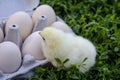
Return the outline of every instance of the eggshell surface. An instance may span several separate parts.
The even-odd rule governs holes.
[[[4,73],[11,73],[17,71],[21,64],[21,60],[22,62],[21,58],[21,54],[20,50],[17,45],[11,42],[7,41],[3,42],[0,44],[0,70]]]
[[[20,27],[19,30],[23,41],[24,41],[26,37],[30,34],[33,28],[33,22],[30,16],[28,16],[30,15],[25,12],[21,11],[17,12],[10,16],[7,22],[6,21],[5,32],[7,34],[9,30],[9,26],[12,25],[16,24]]]
[[[48,5],[42,5],[37,8],[36,9],[33,13],[32,17],[34,24],[38,21],[39,16],[45,15],[47,17],[47,21],[48,25],[50,25],[54,22],[56,21],[56,16],[54,11],[53,8]]]
[[[39,34],[40,31],[37,31],[33,33],[28,37],[27,38],[24,42],[22,48],[22,54],[23,56],[27,54],[29,54],[35,57],[35,59],[36,59],[40,60],[45,58],[42,51],[41,44],[42,40],[41,42],[42,38]]]
[[[74,35],[74,33],[70,27],[66,24],[62,22],[61,22],[57,21],[59,22],[54,22],[51,26],[51,27],[62,30],[63,31],[69,33],[73,33]]]

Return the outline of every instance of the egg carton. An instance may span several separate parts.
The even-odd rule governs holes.
[[[19,69],[15,72],[8,74],[6,74],[1,71],[0,72],[0,80],[5,80],[10,79],[19,75],[26,75],[24,76],[23,76],[24,78],[27,74],[27,77],[29,75],[31,74],[29,74],[32,69],[38,66],[41,66],[47,64],[48,62],[46,59],[42,60],[37,60],[32,56],[30,54],[26,54],[23,58],[22,64]],[[64,21],[58,16],[56,16],[56,21],[59,21],[64,23]],[[46,24],[39,25],[41,24],[39,23],[36,25],[36,27],[39,26],[41,27]],[[43,24],[45,21],[43,20],[47,20],[43,18],[45,18],[46,17],[42,18],[43,22],[44,21]],[[23,44],[21,42],[19,45],[19,43],[18,44],[16,43],[20,48],[20,44]],[[40,29],[37,28],[34,32]],[[14,37],[15,36],[10,36],[13,37],[14,40]],[[13,40],[12,40],[13,43],[15,41]],[[21,41],[17,41],[19,42],[20,42]],[[15,29],[17,29],[16,27]]]
[[[18,11],[24,11],[28,13],[30,14],[28,15],[32,15],[33,11],[33,9],[37,7],[39,5],[40,1],[41,0],[10,0],[12,1],[8,0],[0,0],[0,11],[1,9],[0,16],[0,29],[1,27],[4,32],[4,27],[6,22],[9,17],[9,16]],[[31,75],[31,70],[36,67],[39,66],[41,66],[46,64],[49,62],[46,59],[42,60],[37,60],[32,56],[29,54],[28,54],[24,56],[22,60],[23,60],[21,65],[19,69],[15,72],[11,73],[2,73],[4,72],[0,71],[0,80],[6,80],[10,79],[9,80],[17,76],[20,77],[27,77]],[[43,15],[42,15],[34,27],[36,28],[32,31],[34,32],[38,30],[43,30],[41,29],[45,26],[47,26],[46,23],[46,19],[47,17]],[[59,21],[65,23],[59,16],[56,16],[56,21]],[[17,40],[13,40],[15,36],[10,36],[12,40],[10,41],[14,42]],[[15,43],[20,47],[22,43]],[[17,31],[17,27],[15,28],[12,27],[11,29],[16,29]],[[9,39],[5,38],[4,41]],[[7,4],[7,5],[4,4],[8,3]],[[17,41],[20,42],[22,41]],[[18,36],[17,37],[18,39]],[[20,76],[21,75],[23,76]]]
[[[24,56],[23,59],[22,64],[19,69],[15,72],[8,74],[2,73],[4,72],[0,71],[0,80],[6,80],[11,79],[17,76],[22,75],[24,75],[21,77],[25,77],[30,75],[30,71],[34,68],[38,66],[44,65],[48,63],[48,61],[46,59],[42,60],[37,60],[32,56],[28,54]],[[41,19],[40,20],[40,21],[38,21],[38,22],[36,26],[37,27],[39,26],[40,27],[44,26],[45,24],[41,24],[40,22],[42,20],[43,20],[43,23],[45,23],[46,18],[45,17]],[[58,16],[56,16],[56,21],[59,21],[64,23],[64,21]],[[16,40],[14,39],[15,37],[16,36],[11,36],[11,37],[13,40],[10,40],[15,43]],[[16,43],[20,48],[20,44],[23,44],[21,43]],[[39,30],[39,28],[36,28],[36,30],[34,32],[38,30]],[[13,29],[15,27],[9,27]],[[14,29],[17,29],[17,25],[16,28]],[[3,39],[5,40],[8,38]],[[20,42],[19,40],[18,42]]]
[[[4,26],[6,22],[9,17],[9,16],[18,11],[23,11],[27,12],[30,16],[32,13],[34,8],[36,8],[38,6],[40,2],[39,1],[41,0],[10,0],[12,1],[8,0],[0,0],[0,12],[1,10],[0,15],[0,26],[4,32]],[[21,65],[19,69],[15,72],[7,74],[2,72],[1,70],[0,73],[0,80],[7,80],[19,75],[26,74],[24,75],[29,74],[29,71],[34,68],[38,66],[43,65],[47,63],[47,62],[46,58],[45,60],[36,60],[33,56],[29,55],[25,55],[23,58],[22,64]],[[8,5],[5,5],[6,4]]]

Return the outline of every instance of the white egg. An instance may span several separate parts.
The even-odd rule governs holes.
[[[70,27],[66,24],[62,22],[61,22],[57,21],[59,22],[55,22],[50,26],[57,29],[59,29],[65,32],[74,34],[74,33]]]
[[[2,42],[4,37],[4,35],[2,29],[0,27],[0,42]]]
[[[33,28],[33,23],[32,19],[29,14],[25,13],[27,12],[25,12],[21,11],[17,12],[10,16],[7,22],[6,21],[5,32],[7,35],[9,28],[9,26],[16,24],[20,27],[21,28],[19,28],[22,39],[22,40],[26,40],[25,39],[31,32]]]
[[[33,13],[32,17],[34,24],[38,21],[39,16],[45,15],[47,17],[47,21],[48,25],[50,25],[54,22],[56,21],[56,15],[53,9],[53,8],[48,5],[42,5],[37,8],[36,9]]]
[[[42,51],[41,44],[42,40],[41,42],[42,38],[39,34],[40,31],[37,31],[31,34],[31,35],[27,37],[23,44],[22,49],[22,54],[23,56],[27,54],[31,54],[30,55],[35,57],[35,59],[42,60],[40,59],[45,59],[45,58]]]
[[[11,73],[17,71],[21,65],[21,60],[22,62],[21,58],[21,54],[20,50],[17,45],[11,42],[7,41],[3,42],[0,44],[0,70],[4,73]]]

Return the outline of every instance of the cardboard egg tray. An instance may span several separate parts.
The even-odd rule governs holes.
[[[25,74],[34,68],[38,66],[41,66],[46,64],[47,63],[49,62],[45,59],[46,60],[37,60],[32,56],[28,54],[24,56],[23,59],[21,67],[15,72],[14,73],[6,74],[1,71],[0,72],[0,80],[5,80],[10,79],[16,76],[24,74],[23,75]],[[61,17],[56,16],[57,19],[55,20],[58,21],[65,22],[60,18]]]
[[[30,14],[31,15],[33,11],[33,9],[37,7],[38,6],[40,2],[39,1],[41,0],[0,0],[0,11],[1,9],[0,16],[0,28],[4,29],[2,28],[4,28],[4,23],[5,25],[6,21],[10,15],[11,15],[15,12],[20,11],[24,11]],[[34,68],[38,66],[45,65],[48,61],[46,59],[42,60],[37,60],[32,56],[28,54],[24,56],[23,59],[22,63],[19,69],[15,72],[8,74],[6,74],[1,71],[0,72],[0,80],[6,80],[10,79],[8,80],[12,79],[12,78],[23,74],[24,75],[26,74]],[[57,16],[56,17],[56,21],[59,21],[64,22],[62,19]],[[4,4],[8,3],[7,4],[7,5]]]

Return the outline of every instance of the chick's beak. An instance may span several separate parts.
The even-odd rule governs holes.
[[[42,38],[44,42],[45,41],[44,37],[42,35],[40,31],[39,34]]]
[[[39,32],[39,35],[41,35],[41,32]]]
[[[42,38],[43,40],[42,34],[41,36],[41,32],[39,32],[39,34]]]
[[[41,33],[40,31],[39,34],[43,39],[43,37]]]

